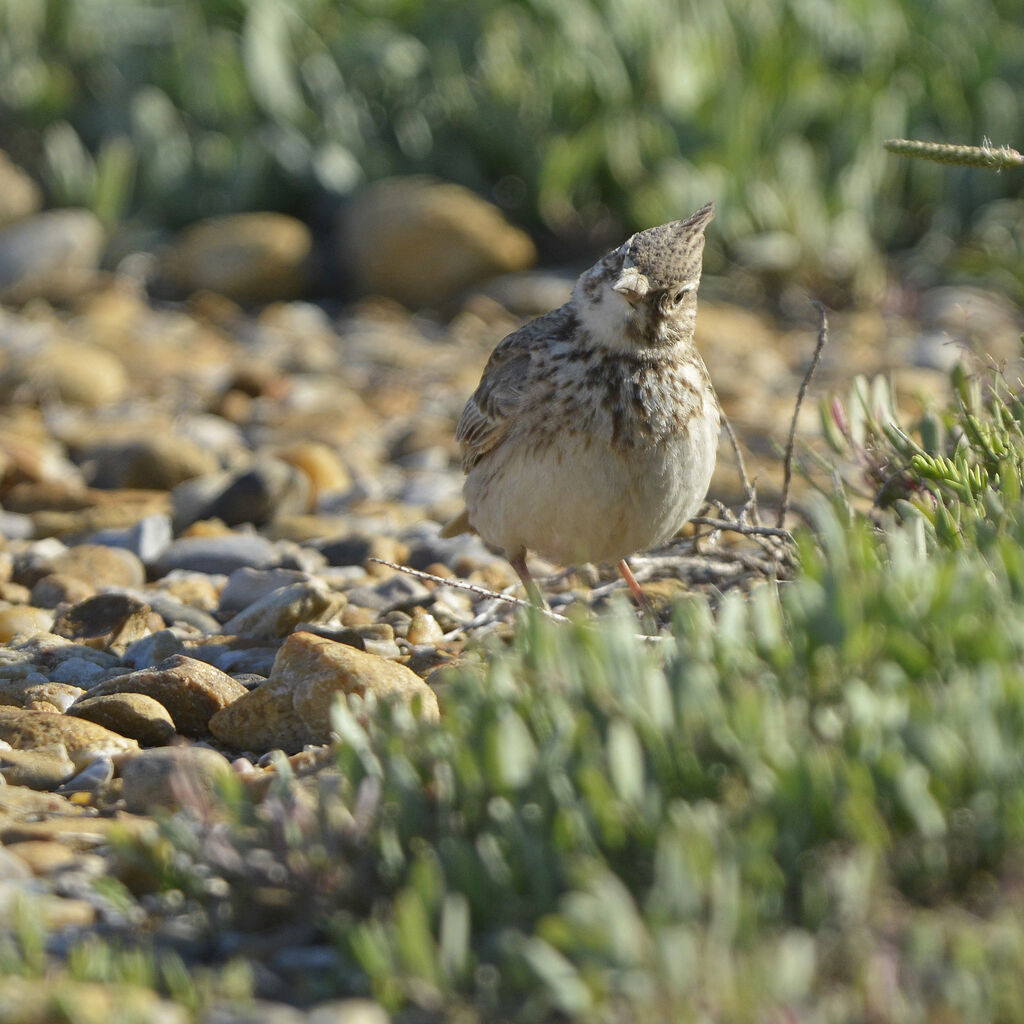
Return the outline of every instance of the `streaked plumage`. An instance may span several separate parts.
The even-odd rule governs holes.
[[[570,302],[514,331],[496,347],[460,419],[456,435],[462,447],[468,522],[486,542],[502,550],[529,586],[524,556],[529,549],[563,564],[618,561],[627,575],[626,555],[664,543],[680,529],[704,501],[714,465],[719,431],[719,410],[708,374],[693,339],[705,228],[714,213],[710,203],[690,218],[637,233],[579,277]]]

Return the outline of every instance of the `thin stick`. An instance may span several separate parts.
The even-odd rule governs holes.
[[[789,530],[779,527],[769,527],[703,516],[696,516],[691,518],[690,522],[711,527],[717,530],[728,531],[747,536],[778,538],[790,542],[794,541],[792,534]]]
[[[730,420],[722,409],[721,414],[722,425],[725,429],[736,457],[739,474],[745,497],[745,506],[752,509],[755,522],[757,521],[757,501],[755,491],[747,473],[744,459],[735,433]]]
[[[514,596],[493,591],[484,587],[459,580],[446,578],[418,570],[387,560],[371,556],[367,560],[387,567],[422,580],[472,593],[478,596],[491,599],[526,608],[535,607],[542,613],[556,621],[569,621],[566,617],[550,610]]]
[[[785,452],[783,491],[776,523],[777,527],[782,528],[788,511],[796,430],[799,415],[806,392],[819,362],[824,347],[828,340],[828,322],[825,308],[820,302],[814,301],[814,306],[818,309],[820,316],[820,325],[817,343],[808,369],[799,388]]]

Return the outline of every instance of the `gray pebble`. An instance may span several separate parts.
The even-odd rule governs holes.
[[[120,529],[109,529],[100,531],[88,538],[87,542],[129,549],[147,566],[155,563],[170,545],[173,539],[173,531],[169,516],[156,514],[144,518],[131,527]]]
[[[220,598],[219,611],[223,614],[234,614],[245,609],[278,588],[301,582],[308,582],[308,575],[297,570],[278,568],[265,570],[243,567],[230,575]]]
[[[125,665],[137,669],[150,667],[176,654],[183,653],[183,646],[178,636],[171,629],[164,629],[137,640],[127,647],[122,658]]]
[[[354,588],[347,593],[348,603],[383,612],[399,608],[413,607],[418,604],[429,604],[433,599],[433,594],[423,583],[412,577],[397,574],[373,586],[362,586]]]
[[[162,575],[176,569],[181,569],[210,574],[230,574],[239,568],[248,567],[266,569],[280,565],[281,557],[274,543],[259,535],[247,533],[233,533],[213,537],[195,536],[180,538],[174,541],[157,562],[156,569]]]

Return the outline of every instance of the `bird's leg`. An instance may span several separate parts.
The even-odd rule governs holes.
[[[526,563],[525,550],[521,550],[516,555],[509,558],[509,562],[519,577],[523,584],[530,602],[545,610],[550,610],[548,604],[529,571]]]
[[[653,631],[657,632],[658,625],[655,610],[651,601],[641,588],[626,559],[622,558],[617,564],[618,569],[629,587],[641,611],[643,617],[649,625],[653,626]]]

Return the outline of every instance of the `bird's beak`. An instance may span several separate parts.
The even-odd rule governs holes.
[[[650,289],[650,283],[647,277],[634,267],[626,267],[612,285],[612,289],[621,295],[634,307],[644,300]]]

